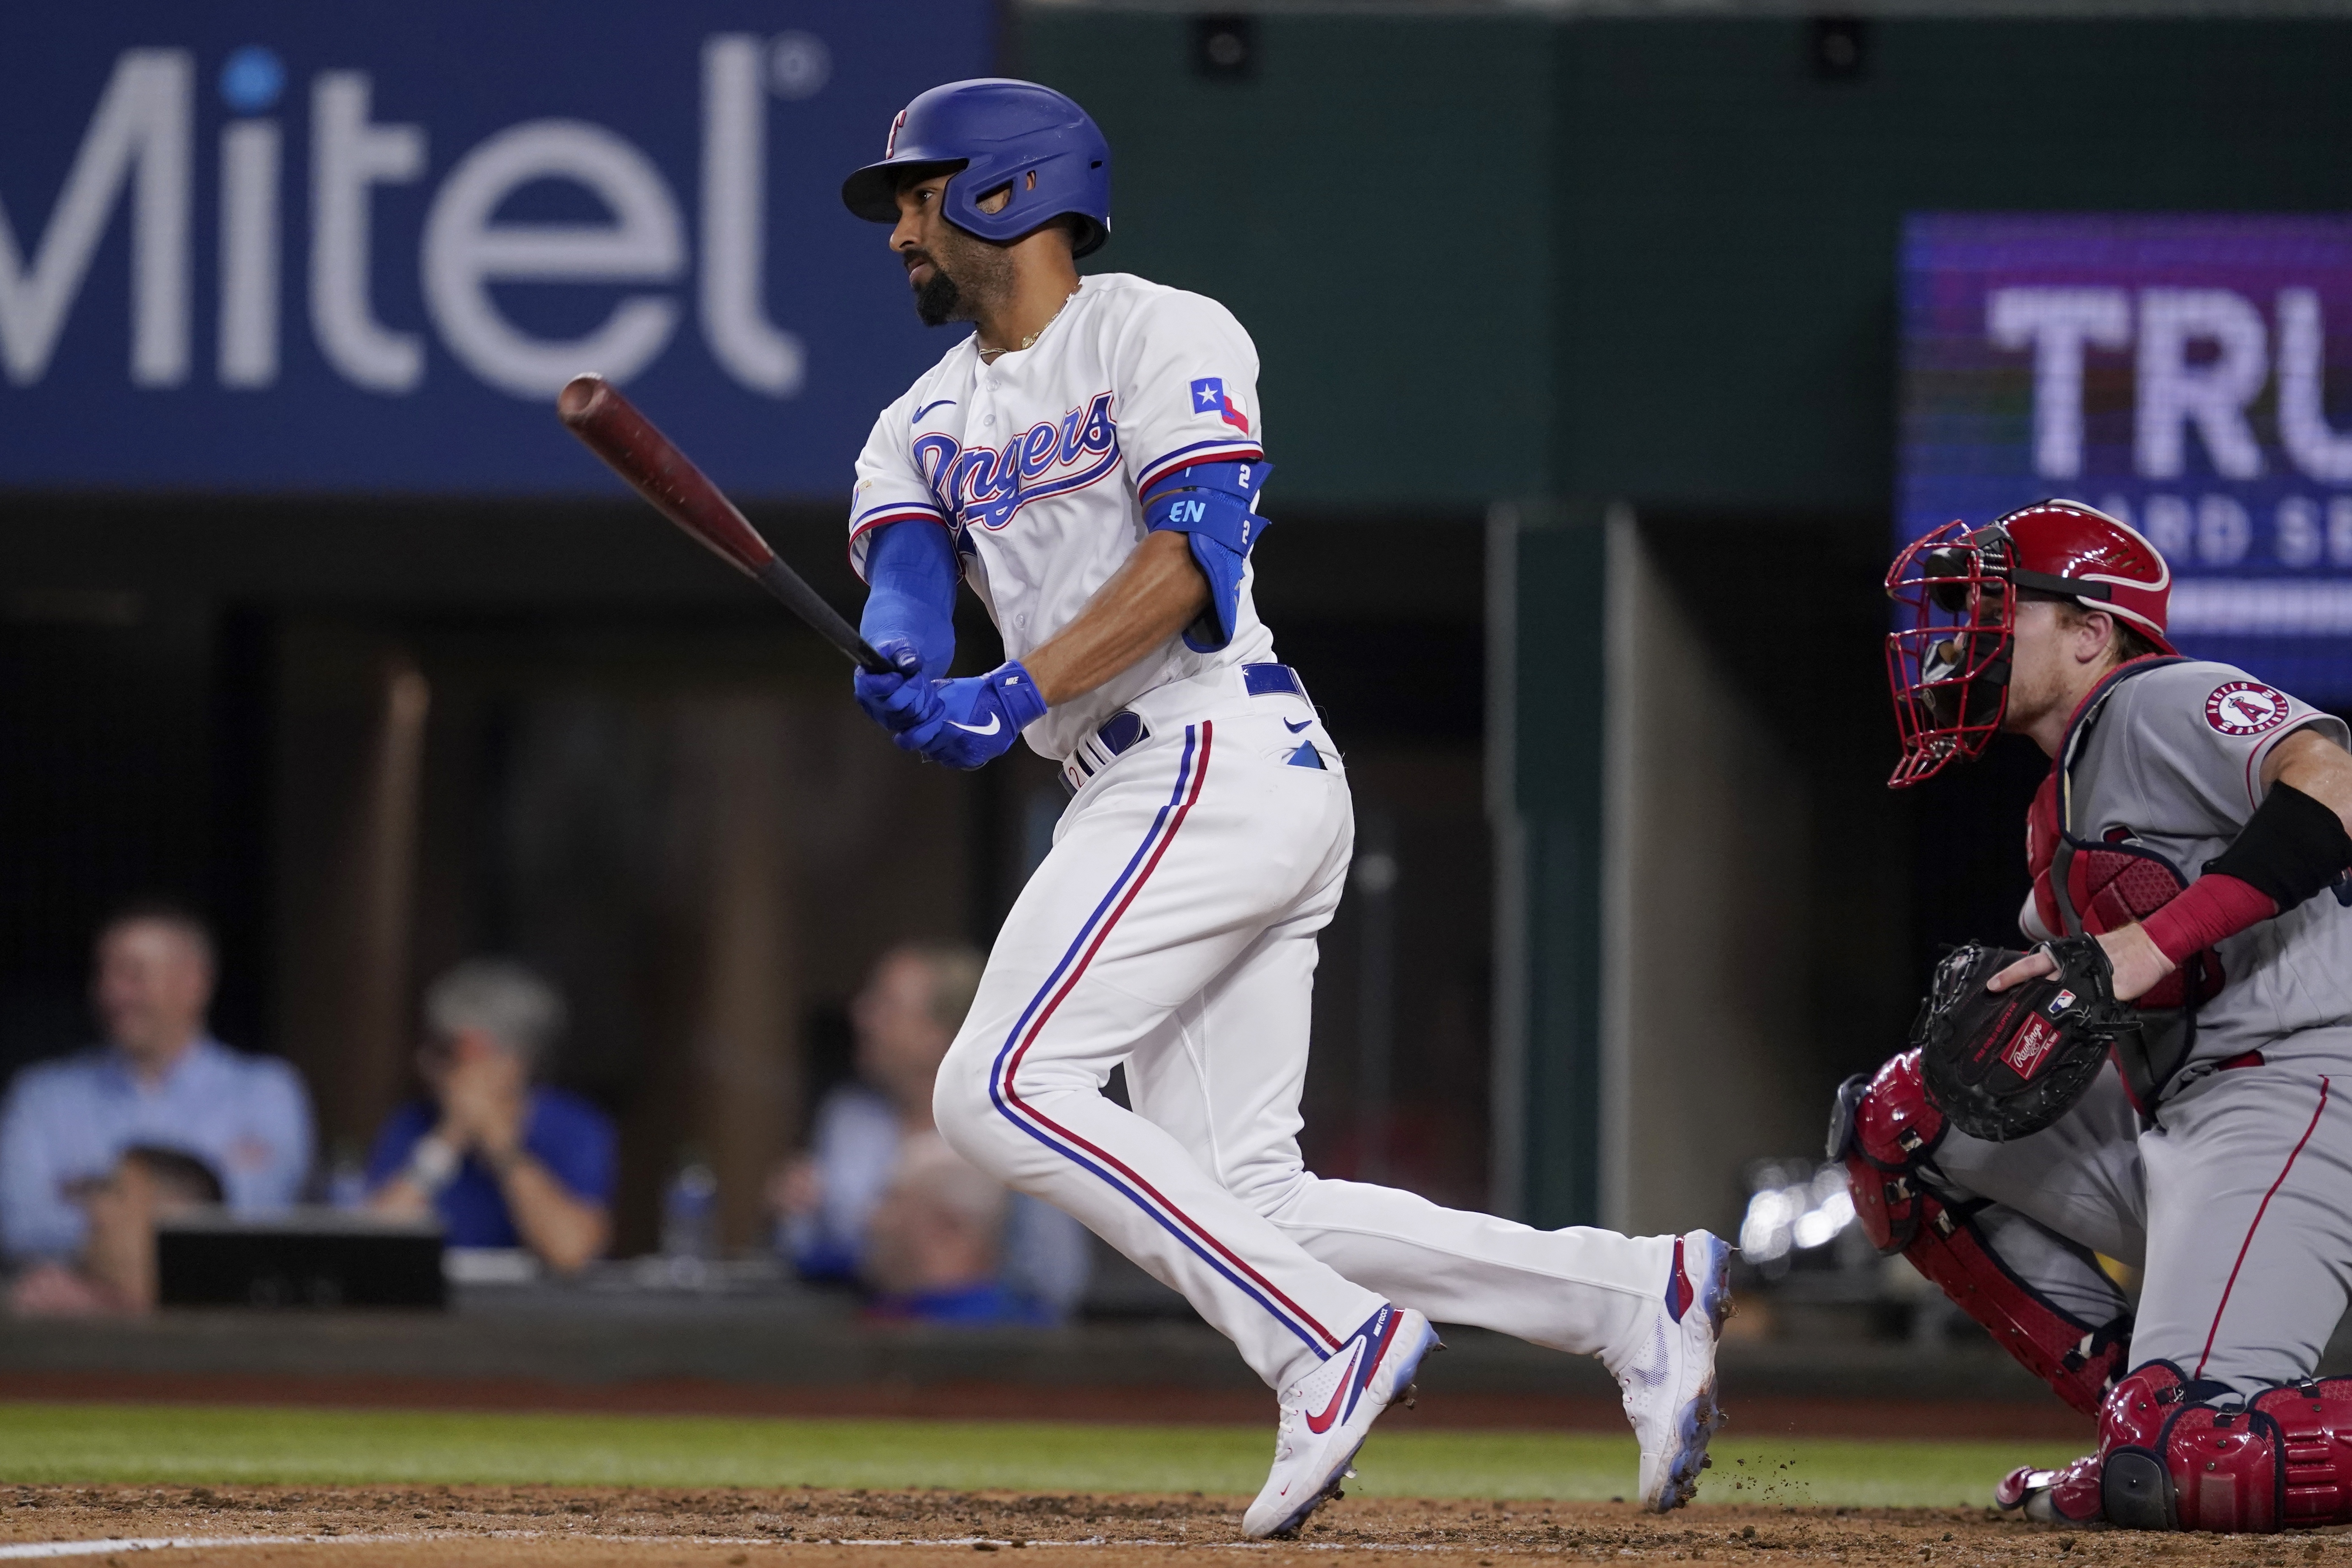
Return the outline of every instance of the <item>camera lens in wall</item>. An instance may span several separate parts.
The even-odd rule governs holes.
[[[1868,30],[1865,20],[1855,16],[1817,16],[1811,21],[1809,30],[1809,56],[1814,76],[1830,80],[1853,80],[1864,75],[1867,58]]]
[[[1255,16],[1243,14],[1212,14],[1194,16],[1192,25],[1192,67],[1196,75],[1213,79],[1244,80],[1255,75],[1258,51]]]

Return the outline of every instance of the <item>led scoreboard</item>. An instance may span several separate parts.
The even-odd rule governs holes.
[[[2352,216],[1920,215],[1906,222],[1901,257],[1902,358],[1898,543],[1958,518],[1979,523],[2033,500],[2058,495],[2088,502],[2131,522],[2160,547],[2175,572],[2171,626],[2182,651],[2236,663],[2315,702],[2352,706]]]

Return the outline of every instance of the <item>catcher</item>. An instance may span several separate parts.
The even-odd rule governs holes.
[[[1941,964],[1906,1053],[1841,1089],[1829,1152],[1846,1164],[1858,1214],[1883,1252],[1901,1252],[2070,1405],[2100,1418],[2099,1450],[2057,1471],[2015,1470],[1997,1489],[1997,1503],[2043,1520],[2154,1529],[2252,1531],[2352,1522],[2352,1380],[2314,1376],[2352,1278],[2352,760],[2346,724],[2231,667],[2177,657],[2166,637],[2170,571],[2152,544],[2125,523],[2076,502],[2052,500],[1971,531],[1956,522],[1904,551],[1887,577],[1900,611],[1887,658],[1904,755],[1890,783],[1899,788],[1980,752],[1996,730],[2029,736],[2053,761],[2027,821],[2032,890],[2020,920],[2032,951],[1962,948]],[[2137,1321],[2095,1252],[2143,1270]]]

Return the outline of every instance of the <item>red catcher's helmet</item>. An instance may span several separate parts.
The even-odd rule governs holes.
[[[1909,612],[1887,639],[1885,658],[1904,753],[1888,784],[1900,788],[1929,777],[1951,761],[1975,758],[2000,726],[2006,706],[2019,591],[2060,595],[2116,616],[2165,653],[2172,652],[2165,626],[2171,583],[2168,563],[2149,542],[2126,523],[2079,502],[2053,499],[2018,510],[1972,531],[1956,521],[1915,542],[1897,557],[1885,579],[1888,595]]]

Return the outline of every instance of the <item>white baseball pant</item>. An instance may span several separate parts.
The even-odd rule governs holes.
[[[1166,688],[1137,702],[1153,733],[1088,782],[1063,814],[1053,847],[1006,918],[972,1008],[938,1077],[934,1105],[940,1131],[975,1166],[1065,1209],[1195,1306],[1276,1388],[1311,1369],[1387,1301],[1620,1365],[1668,1282],[1673,1240],[1579,1227],[1547,1232],[1366,1184],[1320,1180],[1304,1170],[1297,1144],[1317,938],[1342,894],[1353,838],[1352,808],[1339,757],[1307,701],[1288,692],[1246,697],[1236,681],[1219,696]],[[1123,1110],[1098,1091],[1123,1061],[1135,1110]],[[1303,742],[1316,746],[1324,768],[1292,763]]]

